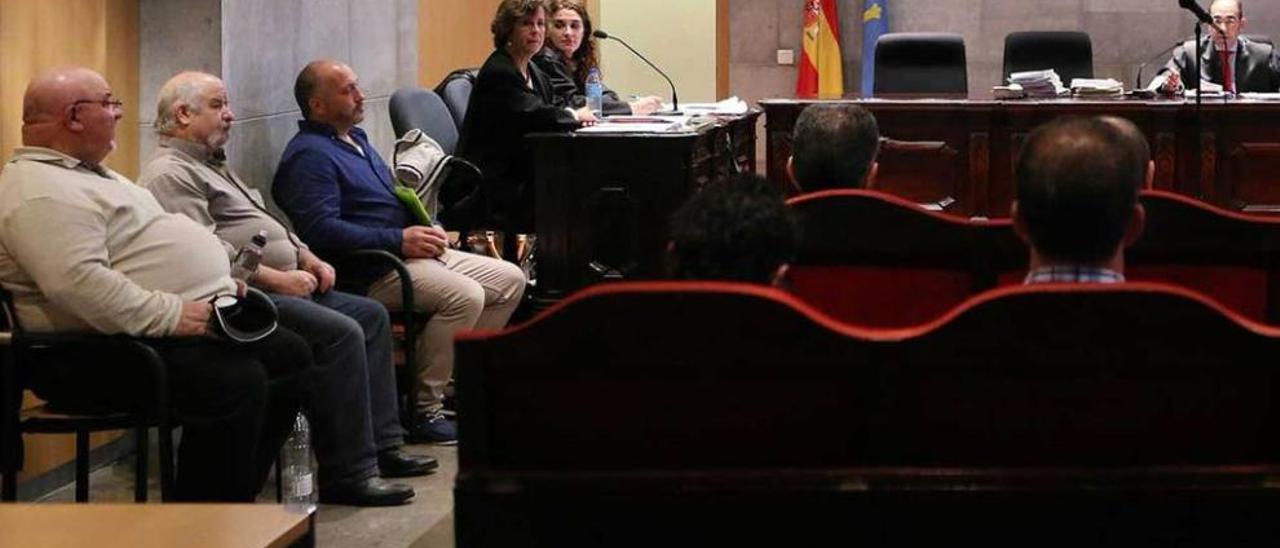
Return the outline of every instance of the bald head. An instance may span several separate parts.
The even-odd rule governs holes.
[[[30,81],[24,94],[23,109],[23,144],[29,146],[39,146],[54,149],[96,166],[114,149],[115,125],[122,113],[112,94],[110,86],[102,76],[93,70],[81,67],[64,67],[41,73]]]
[[[83,95],[94,90],[96,85],[106,87],[106,80],[95,71],[80,67],[65,67],[47,71],[38,75],[29,82],[24,95],[23,110],[23,125],[47,123],[61,116],[66,107]]]
[[[350,67],[342,62],[330,59],[322,59],[307,64],[297,77],[295,84],[295,98],[302,112],[303,117],[312,121],[332,125],[341,135],[351,127],[363,120],[363,104],[364,96],[358,85],[358,77]]]

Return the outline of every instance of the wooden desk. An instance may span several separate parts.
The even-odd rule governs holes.
[[[553,299],[601,280],[654,278],[663,276],[669,216],[690,194],[712,180],[735,171],[755,171],[755,127],[761,112],[753,111],[742,116],[725,118],[692,132],[666,134],[603,134],[551,133],[530,135],[536,154],[537,229],[538,241],[538,293]]]
[[[191,548],[232,548],[314,546],[313,514],[290,513],[283,506],[259,504],[0,504],[0,546],[17,548],[21,547],[74,548],[89,546],[97,548],[166,548],[176,546]]]
[[[950,198],[955,201],[946,211],[966,216],[1005,217],[1012,197],[1014,162],[1028,133],[1038,125],[1061,115],[1117,115],[1135,122],[1148,138],[1156,165],[1155,188],[1192,196],[1225,207],[1259,212],[1280,211],[1280,129],[1280,102],[1206,100],[1201,109],[1198,135],[1196,104],[1182,100],[1072,99],[993,101],[985,93],[963,98],[931,99],[843,99],[839,101],[857,102],[875,114],[883,136],[913,144],[903,147],[888,147],[882,152],[880,173],[881,189],[922,202],[934,202]],[[786,182],[785,163],[791,152],[791,136],[797,116],[808,106],[823,100],[771,99],[760,102],[766,114],[768,175],[779,184]]]

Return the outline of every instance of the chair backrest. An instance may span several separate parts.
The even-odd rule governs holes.
[[[464,119],[468,108],[471,93],[478,69],[470,68],[455,70],[445,77],[435,90],[444,100],[458,128],[462,128]]]
[[[438,143],[447,154],[452,154],[456,148],[459,138],[459,130],[445,104],[434,91],[414,87],[398,89],[392,96],[389,102],[389,111],[394,132],[398,138],[412,129],[420,129]]]
[[[1280,218],[1229,211],[1186,196],[1164,191],[1150,190],[1142,192],[1140,200],[1146,211],[1146,226],[1141,237],[1126,253],[1126,276],[1131,280],[1158,281],[1180,285],[1200,291],[1251,319],[1280,323]]]
[[[1268,35],[1264,34],[1253,34],[1251,33],[1242,35],[1242,36],[1251,41],[1270,45],[1274,45],[1272,38]]]
[[[874,93],[878,95],[889,93],[953,94],[967,94],[967,66],[964,40],[960,35],[948,33],[891,33],[880,36],[876,43]]]
[[[1052,69],[1060,76],[1064,85],[1070,86],[1074,78],[1093,78],[1093,59],[1091,39],[1087,33],[1072,31],[1023,31],[1008,34],[1005,39],[1003,69],[1004,78],[1015,72]]]
[[[460,462],[469,470],[528,468],[568,471],[632,468],[749,467],[851,462],[865,434],[862,422],[873,382],[872,370],[861,368],[873,346],[862,330],[841,327],[785,293],[768,287],[718,282],[611,283],[583,290],[526,324],[499,334],[461,334],[456,339]],[[767,432],[767,444],[757,434]]]
[[[528,324],[500,333],[461,333],[457,339],[459,470],[455,490],[458,546],[625,546],[680,545],[793,545],[801,533],[801,545],[828,544],[833,537],[919,546],[917,537],[1032,538],[1068,515],[1089,517],[1054,535],[1088,545],[1087,538],[1146,538],[1175,511],[1211,545],[1225,533],[1254,545],[1274,545],[1278,532],[1270,525],[1280,490],[1264,479],[1279,472],[1276,404],[1280,330],[1242,319],[1189,291],[1153,284],[1018,287],[982,294],[933,324],[908,329],[875,331],[839,325],[776,290],[732,283],[601,284],[571,297]],[[933,535],[940,516],[955,522]],[[918,527],[924,514],[935,527]]]
[[[1027,251],[1013,233],[1010,220],[970,220],[928,210],[896,196],[870,190],[840,189],[801,195],[787,201],[800,220],[803,237],[799,253],[787,275],[793,293],[815,307],[843,321],[861,325],[883,327],[913,325],[930,321],[976,293],[994,287],[998,274],[1023,267],[1027,261]]]
[[[1248,320],[1200,294],[1164,283],[1038,285],[1003,288],[979,295],[919,333],[902,340],[881,380],[882,402],[871,453],[895,465],[1116,467],[1179,464],[1280,463],[1280,439],[1272,433],[1280,424],[1275,399],[1280,388],[1280,372],[1268,357],[1280,350],[1280,329]]]

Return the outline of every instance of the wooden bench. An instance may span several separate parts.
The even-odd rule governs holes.
[[[1093,545],[1275,545],[1280,535],[1273,513],[1280,509],[1277,387],[1280,329],[1254,323],[1193,292],[1157,284],[1022,286],[981,294],[935,322],[914,328],[877,330],[843,325],[776,289],[735,284],[669,282],[599,286],[577,294],[526,325],[501,333],[461,334],[457,343],[460,439],[455,505],[458,546],[635,546],[869,544],[905,546],[928,542],[1063,542]]]

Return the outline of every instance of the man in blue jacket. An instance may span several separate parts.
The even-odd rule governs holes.
[[[456,426],[441,414],[444,388],[453,373],[453,333],[471,329],[499,329],[505,325],[522,297],[526,281],[520,269],[511,263],[447,248],[447,236],[440,226],[420,226],[393,193],[394,175],[357,124],[363,121],[363,95],[356,75],[348,65],[330,59],[310,62],[297,77],[294,94],[304,118],[282,156],[273,184],[274,199],[291,219],[298,234],[322,256],[332,256],[358,249],[383,249],[404,258],[413,278],[415,305],[431,315],[418,342],[419,390],[414,418],[408,426],[410,442],[456,443]],[[361,272],[371,281],[369,296],[395,308],[400,303],[399,278],[394,271]]]

